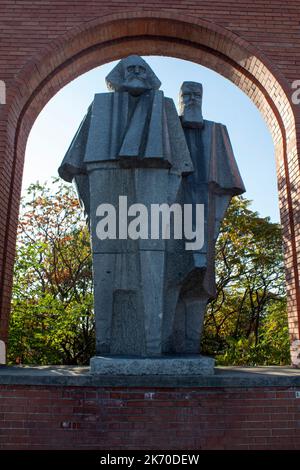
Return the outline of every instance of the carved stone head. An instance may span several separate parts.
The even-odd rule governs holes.
[[[203,124],[202,105],[203,87],[201,83],[195,82],[187,81],[182,84],[180,89],[179,100],[179,111],[181,118],[183,127],[198,128],[202,128],[204,123]]]
[[[139,56],[135,55],[131,55],[121,60],[108,75],[106,79],[107,86],[110,91],[128,91],[132,96],[137,96],[148,90],[155,89],[153,90],[159,89],[161,83],[148,64]]]

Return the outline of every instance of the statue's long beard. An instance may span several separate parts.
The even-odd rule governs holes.
[[[198,128],[202,128],[204,123],[203,121],[203,117],[201,109],[192,105],[188,106],[185,106],[184,111],[182,117],[182,122],[185,127]]]

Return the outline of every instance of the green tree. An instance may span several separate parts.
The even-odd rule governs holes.
[[[12,303],[9,343],[9,362],[47,364],[85,364],[94,353],[94,328],[91,256],[88,230],[82,219],[79,204],[71,186],[62,184],[54,179],[51,186],[31,184],[22,202],[19,223]]]
[[[203,352],[216,356],[219,364],[285,364],[289,362],[289,343],[287,323],[285,284],[281,229],[280,225],[270,222],[269,218],[262,218],[255,212],[249,209],[250,201],[241,197],[234,197],[226,214],[216,246],[216,263],[217,297],[209,304],[205,322],[203,340]]]

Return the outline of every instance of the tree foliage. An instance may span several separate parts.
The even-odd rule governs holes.
[[[15,265],[9,347],[9,358],[11,362],[47,364],[85,364],[94,352],[94,330],[91,256],[88,230],[82,220],[79,205],[71,186],[62,184],[55,180],[51,186],[32,184],[29,188],[21,206],[21,214],[19,222],[16,261]]]
[[[216,246],[216,264],[217,296],[209,305],[205,320],[204,334],[202,344],[204,353],[216,356],[219,364],[284,364],[289,363],[289,343],[287,321],[285,284],[281,229],[280,225],[270,222],[269,218],[262,218],[255,212],[250,209],[250,201],[240,197],[234,197],[226,214]]]

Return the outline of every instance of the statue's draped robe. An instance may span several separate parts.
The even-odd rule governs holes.
[[[214,272],[215,260],[215,243],[219,233],[220,226],[232,197],[244,193],[245,188],[236,163],[226,126],[218,123],[205,120],[202,128],[194,128],[184,127],[184,131],[194,168],[194,172],[184,178],[183,189],[183,203],[198,204],[204,204],[205,225],[204,238],[204,245],[200,250],[188,253],[189,259],[187,286],[182,289],[192,289],[195,285],[195,292],[202,293],[210,298],[215,296],[215,276]],[[193,213],[193,223],[195,223],[195,217]]]
[[[173,101],[165,97],[161,91],[149,91],[138,97],[133,97],[125,92],[104,93],[96,95],[71,144],[59,169],[60,176],[67,181],[75,181],[79,196],[89,220],[92,239],[97,347],[97,353],[153,355],[169,351],[170,337],[175,317],[175,331],[178,324],[178,318],[185,319],[178,307],[188,297],[203,299],[204,304],[215,295],[214,251],[220,225],[232,196],[243,193],[245,189],[234,158],[226,127],[220,124],[204,121],[203,129],[182,128]],[[204,245],[199,251],[185,251],[184,240],[99,240],[96,235],[96,212],[98,204],[109,203],[118,208],[118,195],[128,195],[128,205],[139,202],[149,209],[151,203],[158,204],[204,204],[205,208],[205,222]],[[184,328],[180,326],[180,337],[185,335]]]
[[[124,168],[127,164],[131,167],[143,167],[143,161],[147,160],[147,166],[171,168],[173,173],[182,174],[189,174],[193,168],[177,115],[173,100],[165,98],[162,91],[148,91],[138,97],[134,97],[125,92],[117,92],[96,94],[94,100],[73,139],[59,169],[59,175],[65,180],[71,182],[75,176],[80,192],[81,182],[79,175],[87,175],[87,164],[106,161],[121,160]],[[87,192],[83,186],[83,194]]]
[[[173,276],[166,268],[168,240],[141,239],[135,240],[99,240],[96,234],[96,211],[99,204],[108,203],[118,208],[118,195],[127,195],[129,206],[134,203],[144,204],[149,210],[151,204],[173,203],[177,200],[182,184],[182,178],[194,170],[182,127],[172,100],[163,96],[163,91],[148,91],[136,98],[125,92],[119,92],[96,94],[94,99],[71,144],[59,169],[60,176],[67,181],[75,180],[79,195],[89,220],[92,241],[97,347],[97,353],[150,355],[161,353],[163,308],[165,281],[167,275]]]
[[[172,240],[168,243],[167,269],[168,273],[166,277],[165,300],[163,334],[163,352],[174,354],[199,354],[200,344],[205,311],[208,300],[214,298],[216,293],[215,278],[215,243],[219,233],[220,226],[232,196],[242,194],[245,189],[237,167],[226,128],[224,125],[204,120],[204,128],[195,128],[183,127],[194,168],[194,172],[182,178],[181,190],[177,194],[177,201],[181,204],[191,204],[193,209],[192,216],[194,232],[196,228],[196,216],[195,212],[196,204],[204,204],[204,244],[200,249],[193,251],[185,251],[185,240],[180,241]]]

